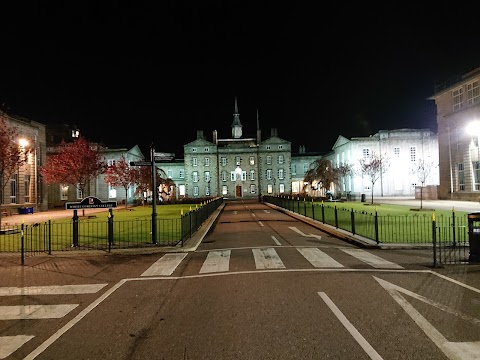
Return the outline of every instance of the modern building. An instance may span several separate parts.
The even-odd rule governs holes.
[[[480,67],[472,71],[455,78],[436,87],[435,93],[430,99],[436,102],[437,114],[440,178],[439,193],[439,199],[444,199],[480,201],[480,148],[479,144],[480,130]]]
[[[368,197],[372,195],[372,178],[361,173],[360,163],[362,159],[367,162],[374,155],[382,160],[386,166],[377,173],[378,177],[373,186],[373,197],[408,196],[415,196],[416,188],[420,186],[427,187],[435,187],[439,184],[438,151],[438,140],[436,135],[428,129],[398,129],[396,130],[380,130],[375,134],[368,137],[355,137],[348,139],[340,135],[333,146],[332,151],[324,156],[336,167],[343,165],[348,165],[352,171],[349,175],[340,179],[340,184],[336,185],[331,189],[336,195],[349,193],[356,196],[364,194]],[[428,189],[426,194],[436,191]]]
[[[0,111],[0,116],[5,119],[6,125],[15,130],[18,136],[18,146],[30,149],[26,163],[22,166],[8,179],[2,179],[9,182],[0,188],[0,201],[3,215],[14,214],[18,213],[19,209],[29,208],[33,211],[40,211],[47,210],[48,199],[39,175],[39,167],[45,163],[46,159],[46,125],[20,117],[21,116],[10,115]]]

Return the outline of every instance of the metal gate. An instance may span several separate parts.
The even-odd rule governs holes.
[[[467,225],[463,225],[459,226],[436,226],[436,239],[433,244],[433,252],[434,266],[441,266],[451,264],[467,264],[469,261],[469,250],[468,227]]]

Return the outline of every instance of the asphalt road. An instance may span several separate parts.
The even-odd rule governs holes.
[[[226,203],[215,224],[193,252],[133,255],[108,254],[91,256],[39,257],[28,266],[0,266],[0,358],[12,359],[296,359],[478,359],[480,354],[480,288],[479,265],[458,265],[437,269],[432,267],[429,251],[361,249],[263,204],[240,201]]]

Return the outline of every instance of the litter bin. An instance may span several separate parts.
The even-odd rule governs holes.
[[[18,210],[18,214],[33,214],[33,207],[19,207]]]
[[[361,202],[366,202],[366,195],[365,194],[361,194]]]
[[[468,224],[469,246],[469,262],[480,262],[480,212],[475,212],[477,213],[472,213],[468,214]]]

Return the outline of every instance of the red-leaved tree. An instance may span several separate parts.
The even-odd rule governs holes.
[[[122,187],[125,191],[125,209],[127,209],[128,197],[128,191],[129,187],[135,184],[135,176],[136,174],[133,168],[131,168],[123,155],[122,155],[119,161],[115,161],[108,165],[105,170],[105,175],[104,179],[105,183],[109,184],[114,187]]]
[[[6,115],[2,112],[0,112],[0,186],[0,203],[3,203],[6,185],[10,183],[9,182],[12,175],[18,172],[19,168],[25,164],[28,159],[28,155],[31,149],[21,147],[18,142],[18,129],[14,126],[8,126],[6,122]],[[0,227],[2,217],[0,211]]]
[[[152,170],[151,166],[138,166],[132,168],[132,173],[134,181],[137,187],[135,193],[142,196],[142,204],[144,204],[144,200],[143,193],[147,193],[149,191],[153,191],[152,176]],[[155,181],[157,187],[165,182],[165,178],[161,176],[165,175],[164,171],[158,168],[154,168],[156,169],[156,176]],[[156,199],[152,199],[152,201],[156,201]]]
[[[98,145],[90,142],[80,136],[70,143],[62,141],[56,154],[49,156],[44,166],[40,167],[39,170],[46,184],[68,184],[77,188],[85,198],[85,190],[87,185],[98,176],[104,172],[105,166],[105,162],[102,158]]]

